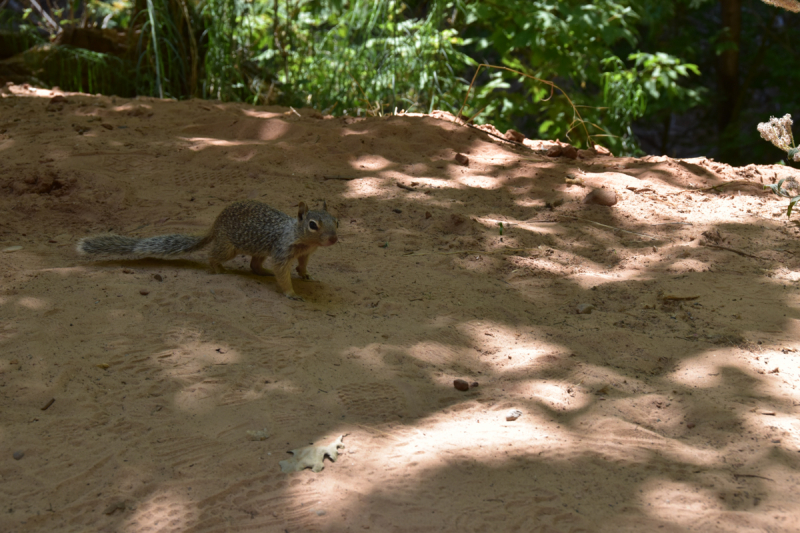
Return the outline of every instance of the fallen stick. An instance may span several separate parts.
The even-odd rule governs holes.
[[[688,192],[701,192],[705,191],[714,190],[728,185],[739,184],[744,184],[761,185],[752,181],[744,180],[735,180],[730,182],[726,182],[716,185],[704,188],[688,189],[670,193],[667,193],[667,195],[675,195]]]
[[[747,477],[748,478],[757,478],[772,481],[774,482],[774,480],[770,478],[758,475],[750,474],[738,474],[734,473],[733,475],[735,479]]]
[[[454,255],[465,254],[486,255],[490,255],[504,253],[522,252],[525,251],[538,250],[538,248],[505,248],[497,250],[489,251],[467,250],[440,252],[436,251],[422,252],[411,252],[403,254],[405,256],[411,256],[430,255],[434,254],[441,255]]]
[[[732,248],[724,246],[707,243],[705,243],[704,246],[716,248],[733,252],[743,256],[759,259],[765,260],[765,258],[750,254],[746,252]]]
[[[568,215],[557,214],[557,216],[573,219],[590,223],[609,229],[616,231],[620,231],[637,235],[650,238],[657,241],[658,237],[653,236],[624,229],[606,225],[601,223]]]

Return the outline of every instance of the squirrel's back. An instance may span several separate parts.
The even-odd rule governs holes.
[[[251,200],[236,202],[225,208],[216,219],[210,233],[214,241],[229,243],[241,253],[253,256],[270,256],[275,263],[283,263],[290,261],[310,248],[332,245],[337,241],[336,229],[338,224],[335,218],[327,212],[326,205],[323,211],[309,211],[301,201],[298,217],[292,217],[263,203]]]

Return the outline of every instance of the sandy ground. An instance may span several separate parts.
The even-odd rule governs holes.
[[[438,117],[324,118],[313,112],[199,101],[179,102],[68,94],[65,101],[50,101],[57,93],[13,85],[2,90],[0,114],[0,532],[346,532],[488,532],[799,531],[800,521],[800,393],[797,389],[800,340],[798,226],[784,215],[787,203],[761,186],[798,172],[777,166],[734,168],[705,159],[617,158],[582,151],[576,160],[543,155],[553,143],[514,145]],[[204,232],[227,203],[253,197],[291,214],[302,200],[316,207],[324,199],[340,221],[340,243],[318,251],[309,262],[314,281],[293,280],[302,303],[279,295],[274,279],[252,275],[243,256],[229,262],[227,274],[210,275],[204,251],[176,260],[84,260],[74,250],[82,236],[111,231],[135,236]],[[280,472],[289,450],[332,442],[342,434],[345,449],[321,471]],[[590,188],[604,186],[619,198],[613,208],[581,203]],[[479,384],[464,392],[454,389],[455,378]],[[457,152],[469,157],[468,167],[455,161]],[[582,178],[586,186],[566,184],[565,178]]]

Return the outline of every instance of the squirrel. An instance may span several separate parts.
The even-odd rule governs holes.
[[[273,273],[262,267],[263,260],[270,257],[278,285],[285,296],[297,300],[302,300],[293,290],[291,278],[291,265],[294,259],[298,261],[297,271],[303,279],[311,279],[306,270],[309,257],[318,247],[331,246],[337,242],[338,220],[328,213],[326,204],[323,200],[323,210],[310,211],[304,202],[300,202],[296,219],[261,202],[255,201],[240,201],[227,206],[217,217],[210,230],[203,236],[176,234],[156,236],[142,239],[112,234],[87,237],[80,240],[77,245],[78,253],[88,255],[134,255],[139,257],[158,256],[168,256],[192,252],[211,244],[209,263],[214,273],[224,273],[223,263],[240,254],[251,255],[250,269],[257,275],[269,275]]]

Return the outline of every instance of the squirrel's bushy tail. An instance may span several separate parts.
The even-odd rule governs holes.
[[[173,255],[191,252],[200,249],[211,241],[211,236],[195,236],[178,234],[164,235],[140,239],[131,237],[110,234],[81,239],[78,243],[77,250],[80,254],[95,255],[121,255],[158,256]]]

